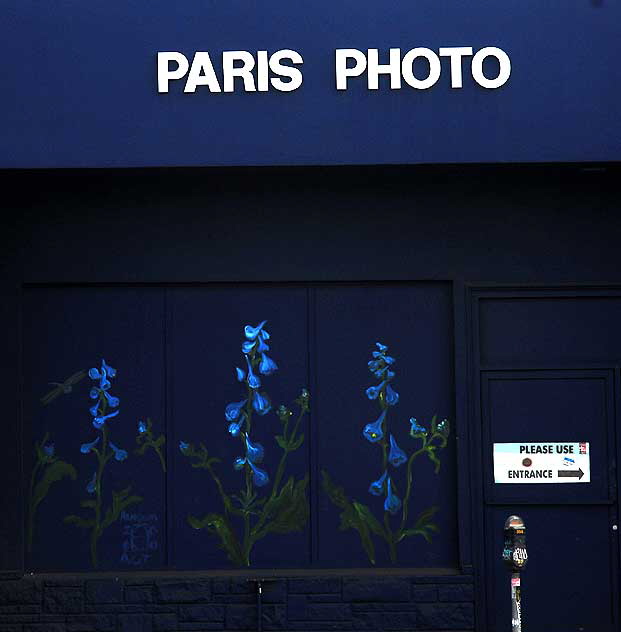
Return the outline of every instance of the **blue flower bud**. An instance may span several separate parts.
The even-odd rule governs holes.
[[[104,394],[107,400],[109,406],[112,408],[118,407],[120,401],[118,397],[115,397],[106,392],[104,392]]]
[[[234,462],[233,465],[234,469],[238,471],[241,470],[246,462],[246,459],[242,457],[237,457]]]
[[[388,457],[389,462],[395,467],[398,467],[407,461],[407,457],[403,450],[400,449],[395,440],[392,434],[391,434],[389,439],[390,443],[390,449]]]
[[[391,480],[389,476],[387,486],[387,495],[384,504],[384,509],[390,513],[394,514],[400,509],[401,505],[401,500],[393,493],[391,485]]]
[[[103,425],[107,419],[114,417],[119,414],[118,410],[103,416],[99,416],[94,418],[92,423],[95,428],[100,429]]]
[[[100,379],[101,375],[98,369],[96,368],[90,368],[88,374],[91,379]]]
[[[239,422],[231,422],[228,427],[228,432],[234,437],[238,437],[241,431],[241,427],[245,420],[241,418]]]
[[[80,446],[80,452],[84,454],[88,454],[92,449],[98,443],[100,439],[99,435],[95,440],[89,443],[85,443]]]
[[[99,401],[91,407],[89,409],[90,414],[94,417],[97,417],[99,414]]]
[[[424,427],[420,426],[417,421],[413,416],[409,421],[411,425],[410,433],[412,436],[421,435],[426,435],[427,431]]]
[[[245,355],[248,368],[247,381],[250,388],[255,389],[260,388],[261,384],[260,378],[253,373],[251,364],[247,355]]]
[[[225,417],[227,421],[234,421],[238,418],[241,408],[246,404],[247,400],[245,399],[238,402],[233,402],[228,404],[225,409]]]
[[[94,387],[90,389],[89,396],[92,399],[98,399],[100,390]]]
[[[387,384],[385,393],[386,401],[387,405],[392,406],[396,405],[399,400],[399,394],[393,390],[389,383]]]
[[[182,453],[186,453],[189,449],[189,444],[183,441],[180,441],[179,444],[179,448]]]
[[[97,472],[95,472],[91,480],[88,484],[86,488],[87,492],[91,494],[95,493],[96,490]]]
[[[102,359],[102,368],[106,373],[109,377],[114,378],[116,375],[116,369],[113,368],[105,363],[105,360]]]
[[[380,478],[372,482],[369,487],[369,491],[372,495],[379,496],[383,494],[384,489],[384,485],[387,475],[387,471],[385,471]]]
[[[379,441],[383,438],[384,434],[382,426],[384,419],[386,415],[386,409],[380,415],[377,420],[373,423],[367,424],[364,428],[363,432],[363,436],[369,441],[373,443]]]
[[[245,326],[244,331],[245,335],[248,340],[255,340],[263,328],[267,321],[265,320],[255,327],[248,325]]]
[[[366,394],[368,398],[368,399],[373,400],[377,399],[378,396],[383,387],[386,383],[384,380],[383,382],[376,386],[372,386],[367,389],[366,390]]]
[[[46,456],[51,458],[52,457],[53,457],[55,452],[55,448],[54,444],[48,444],[43,447],[43,451]]]
[[[252,350],[254,347],[256,343],[256,341],[244,341],[242,344],[242,352],[245,354],[249,354]]]
[[[246,456],[248,460],[253,463],[259,463],[263,460],[264,454],[264,450],[262,445],[258,443],[253,444],[249,439],[247,435],[245,438],[246,446],[247,451]]]
[[[268,397],[264,394],[254,391],[254,395],[252,404],[254,409],[259,415],[263,416],[267,414],[271,409],[271,404]]]
[[[270,375],[278,369],[277,364],[270,358],[266,354],[262,353],[261,356],[261,361],[259,365],[259,370],[261,374],[266,375]]]
[[[379,342],[376,342],[376,345],[380,352],[384,352],[387,351],[388,347],[385,345]]]
[[[118,461],[122,461],[126,459],[128,455],[127,451],[121,449],[116,446],[110,441],[109,444],[110,448],[114,451],[115,459]]]
[[[147,430],[147,426],[144,421],[139,421],[138,424],[138,430],[139,434],[144,434]]]
[[[245,371],[237,367],[235,368],[237,380],[240,382],[242,382],[245,378]]]
[[[269,481],[269,477],[265,471],[257,467],[249,460],[248,463],[253,472],[252,479],[254,484],[258,487],[266,485]]]

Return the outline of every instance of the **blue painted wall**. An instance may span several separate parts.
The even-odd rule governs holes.
[[[28,0],[8,8],[0,52],[7,63],[4,73],[5,96],[0,104],[0,167],[43,167],[375,164],[614,161],[621,159],[621,133],[618,114],[620,92],[618,70],[612,62],[620,54],[617,27],[621,19],[618,3],[595,0],[573,0],[563,6],[515,1],[500,4],[484,1],[461,3],[427,0],[411,4],[393,0],[379,4],[366,0],[341,4],[324,1],[307,6],[281,0],[254,6],[242,2],[210,3],[130,2],[119,8],[67,0],[48,7]],[[364,77],[352,81],[348,91],[335,90],[334,53],[336,48],[379,49],[382,63],[390,48],[427,47],[435,51],[450,46],[501,47],[513,61],[510,80],[499,89],[484,89],[474,82],[465,61],[463,89],[451,89],[446,58],[439,82],[429,90],[390,90],[385,76],[378,91],[368,91]],[[210,51],[221,82],[220,57],[222,50],[275,50],[292,48],[303,56],[304,84],[294,92],[212,94],[201,88],[194,94],[182,94],[183,82],[166,95],[157,93],[156,52],[181,51],[191,59],[195,51]],[[485,70],[492,78],[497,71],[492,62]],[[414,71],[424,77],[425,64]]]

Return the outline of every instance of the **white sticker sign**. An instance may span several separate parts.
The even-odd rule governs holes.
[[[493,443],[494,483],[522,484],[535,483],[590,483],[590,459],[589,442],[554,442],[546,443],[536,442],[534,443]]]

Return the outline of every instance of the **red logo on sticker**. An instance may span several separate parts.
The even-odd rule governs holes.
[[[581,442],[579,445],[579,453],[582,454],[586,454],[587,452],[587,443],[585,442]]]
[[[511,578],[511,585],[514,586],[520,586],[520,578]]]

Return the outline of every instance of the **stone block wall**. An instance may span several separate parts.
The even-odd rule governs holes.
[[[415,576],[314,576],[272,577],[261,579],[261,596],[258,604],[257,577],[174,575],[168,574],[137,576],[28,575],[23,578],[0,580],[0,632],[180,632],[221,630],[235,632],[261,630],[265,632],[301,631],[305,632],[340,631],[410,631],[414,630],[466,632],[474,629],[473,580],[469,575]]]

